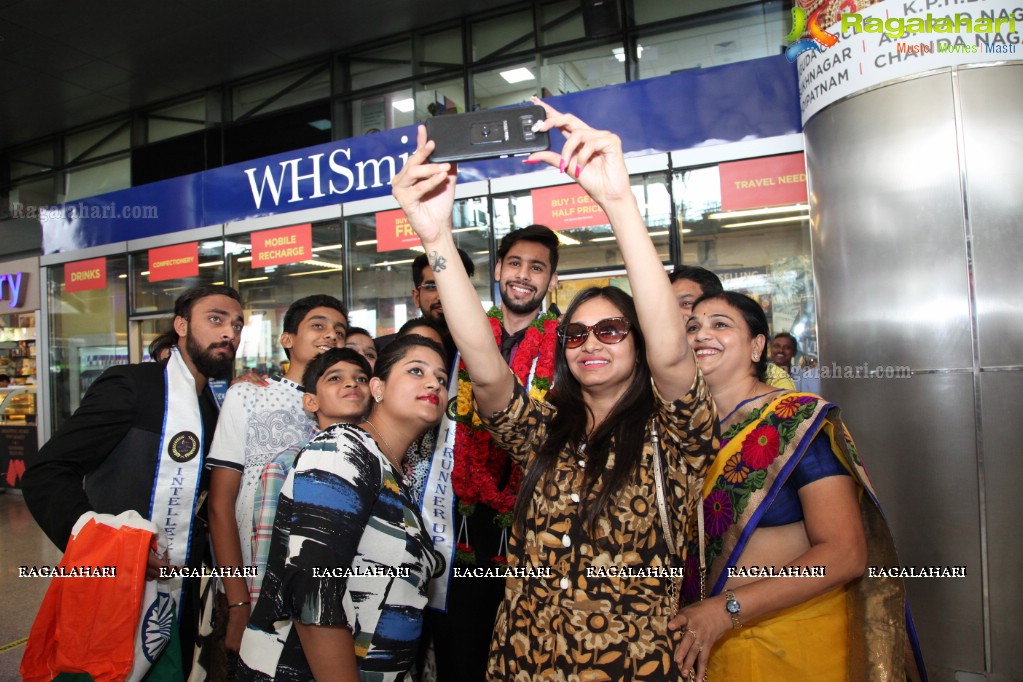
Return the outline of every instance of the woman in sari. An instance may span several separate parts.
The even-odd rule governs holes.
[[[838,408],[816,395],[778,390],[765,383],[767,321],[758,303],[739,293],[725,292],[699,298],[687,323],[687,334],[722,417],[721,449],[702,487],[708,597],[700,602],[699,537],[691,542],[685,595],[690,603],[672,624],[684,634],[675,656],[685,673],[714,680],[874,680],[919,679],[924,668],[919,663],[901,579],[867,576],[867,566],[897,564],[893,542],[852,440],[840,418]]]
[[[685,336],[675,297],[635,201],[618,137],[548,108],[543,129],[559,128],[568,137],[563,151],[532,154],[528,162],[544,162],[572,174],[608,216],[619,242],[635,299],[615,287],[592,288],[580,293],[566,311],[554,357],[554,388],[543,402],[531,397],[504,361],[473,285],[460,265],[450,227],[456,177],[454,165],[426,163],[433,146],[420,127],[417,150],[393,182],[395,195],[423,243],[446,309],[460,312],[445,318],[470,375],[477,414],[497,444],[525,468],[508,549],[508,567],[530,572],[508,578],[490,649],[489,680],[678,680],[678,670],[670,658],[674,648],[667,626],[673,607],[670,575],[621,576],[630,569],[665,569],[670,549],[694,516],[700,500],[698,484],[716,448],[715,413]],[[663,510],[672,530],[665,534],[654,498],[659,488],[668,500]],[[659,466],[663,466],[665,484],[657,486]]]

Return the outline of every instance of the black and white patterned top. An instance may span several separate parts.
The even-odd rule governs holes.
[[[337,424],[317,435],[300,454],[281,491],[263,587],[242,641],[240,680],[308,680],[312,677],[292,620],[313,625],[351,628],[361,679],[382,682],[406,679],[417,655],[427,591],[437,560],[419,512],[397,472],[365,431],[353,425]]]

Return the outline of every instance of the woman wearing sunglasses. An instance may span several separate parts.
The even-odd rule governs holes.
[[[688,344],[673,292],[632,194],[619,138],[545,106],[548,115],[541,129],[560,129],[568,139],[561,153],[535,152],[526,163],[545,162],[573,176],[607,214],[622,252],[635,299],[613,287],[588,289],[575,298],[563,317],[549,402],[533,401],[513,376],[497,348],[474,288],[459,263],[451,229],[456,170],[452,164],[427,163],[433,146],[420,126],[417,149],[393,183],[393,192],[422,241],[447,308],[463,312],[447,321],[471,377],[477,413],[497,443],[525,467],[508,553],[509,567],[528,574],[509,577],[493,635],[488,673],[491,680],[575,679],[676,680],[680,671],[671,657],[681,633],[669,634],[668,622],[676,605],[678,559],[672,564],[670,547],[680,547],[686,526],[695,522],[700,480],[717,449],[714,407]],[[658,491],[664,499],[664,519],[659,518]]]

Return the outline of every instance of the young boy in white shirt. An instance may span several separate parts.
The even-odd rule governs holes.
[[[315,415],[320,431],[338,423],[358,423],[368,414],[370,401],[369,380],[372,375],[372,369],[366,357],[353,349],[345,347],[328,350],[309,364],[303,377],[304,393],[303,404],[307,412]],[[266,567],[279,494],[289,472],[293,468],[297,456],[307,444],[305,440],[286,449],[273,458],[263,471],[256,491],[252,521],[252,563],[256,574],[250,583],[251,600],[254,605],[258,597]]]

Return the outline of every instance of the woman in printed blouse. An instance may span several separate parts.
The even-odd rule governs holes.
[[[767,322],[761,305],[741,293],[723,292],[698,298],[687,323],[688,338],[721,414],[721,449],[703,484],[708,597],[700,602],[695,542],[690,546],[686,598],[694,603],[684,608],[671,627],[686,629],[676,654],[684,673],[695,666],[696,677],[717,680],[919,680],[911,626],[907,628],[904,587],[900,578],[865,577],[867,565],[897,565],[894,545],[852,441],[835,407],[816,395],[779,390],[765,383]],[[775,575],[764,577],[764,566]]]
[[[263,586],[241,644],[238,680],[328,681],[351,682],[362,679],[383,682],[412,679],[410,671],[417,656],[428,587],[436,564],[433,543],[403,478],[403,460],[410,443],[440,420],[447,401],[447,364],[441,346],[420,336],[411,335],[393,342],[379,356],[370,384],[371,414],[358,424],[338,423],[320,432],[301,451],[281,490]],[[314,393],[318,404],[336,406],[351,396],[352,390],[331,367],[318,379]]]
[[[475,290],[460,264],[451,232],[456,170],[452,164],[430,164],[426,159],[434,147],[420,126],[417,149],[392,184],[395,195],[421,239],[447,310],[462,311],[447,322],[471,376],[477,412],[497,443],[526,467],[509,544],[509,566],[534,571],[530,577],[509,578],[493,636],[488,674],[491,680],[577,679],[674,680],[678,678],[668,626],[673,581],[663,576],[621,577],[625,569],[665,569],[669,546],[656,506],[653,460],[656,451],[662,459],[672,541],[679,542],[700,498],[697,484],[717,448],[714,408],[686,340],[675,297],[634,198],[618,137],[545,106],[548,114],[542,130],[559,129],[568,137],[563,151],[534,153],[527,163],[544,162],[571,174],[608,215],[623,255],[635,299],[614,287],[588,289],[577,296],[564,315],[555,360],[554,388],[545,403],[531,399],[503,361]]]

